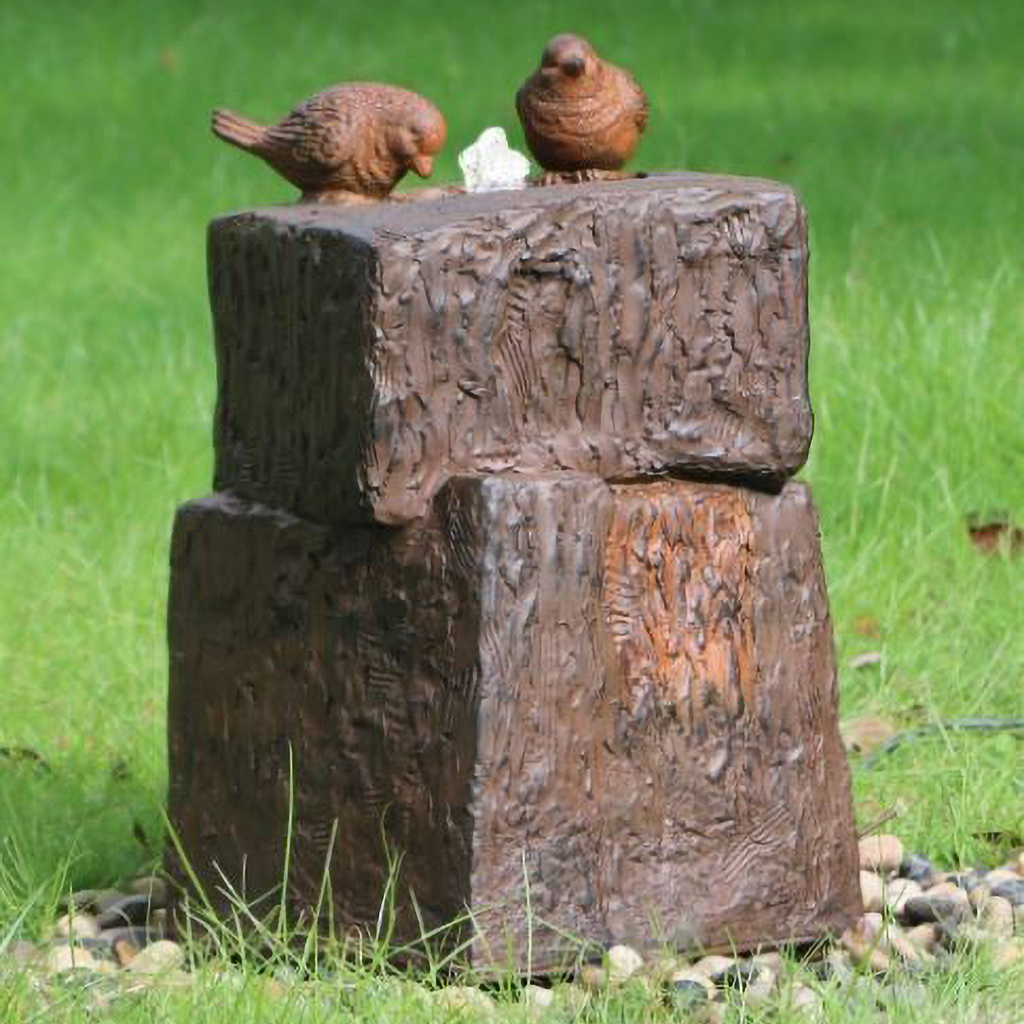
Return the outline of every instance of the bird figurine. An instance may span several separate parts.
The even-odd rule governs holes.
[[[642,89],[628,72],[601,59],[586,39],[570,34],[560,34],[551,39],[543,51],[540,67],[523,83],[516,96],[516,106],[529,149],[550,179],[569,174],[581,179],[612,177],[632,156],[647,122],[648,102]]]
[[[213,112],[212,133],[232,145],[259,157],[302,192],[303,202],[355,201],[385,198],[410,169],[424,179],[432,173],[433,160],[444,144],[447,126],[439,110],[421,95],[393,86],[355,82],[326,88],[295,107],[280,123],[266,128],[223,108]]]

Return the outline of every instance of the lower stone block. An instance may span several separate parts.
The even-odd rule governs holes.
[[[791,482],[777,496],[714,484],[674,482],[621,486],[565,474],[547,477],[458,477],[438,491],[427,520],[404,527],[325,527],[218,494],[181,507],[174,532],[170,608],[170,814],[192,868],[215,903],[224,876],[253,899],[281,883],[290,803],[294,825],[288,885],[292,913],[311,912],[328,869],[335,927],[374,926],[385,896],[391,858],[402,854],[395,909],[399,942],[470,913],[474,924],[450,932],[449,943],[471,934],[472,962],[540,971],[559,967],[578,953],[577,941],[728,948],[811,938],[845,927],[861,907],[848,775],[837,727],[834,657],[815,521],[807,488]]]

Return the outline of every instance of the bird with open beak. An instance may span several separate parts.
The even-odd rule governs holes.
[[[543,51],[540,67],[523,83],[516,96],[516,106],[530,152],[546,172],[606,172],[619,170],[633,155],[648,119],[648,102],[642,89],[627,71],[601,59],[585,38],[563,33],[551,39]]]
[[[266,128],[227,110],[219,109],[213,113],[212,130],[220,138],[259,157],[302,192],[304,202],[345,201],[386,197],[409,170],[426,179],[432,172],[434,156],[442,149],[446,134],[445,120],[435,106],[418,94],[392,86],[364,83],[338,85],[317,93],[293,109],[280,123]]]

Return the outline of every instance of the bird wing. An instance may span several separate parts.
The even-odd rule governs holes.
[[[265,144],[279,154],[285,154],[297,169],[303,167],[323,169],[339,166],[350,157],[354,143],[362,133],[365,110],[362,104],[346,102],[345,98],[336,96],[332,89],[312,97],[297,107],[278,124],[267,129]]]

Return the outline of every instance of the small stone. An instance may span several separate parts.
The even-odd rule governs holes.
[[[813,1020],[820,1018],[823,1012],[823,1006],[821,998],[814,990],[798,981],[794,981],[790,989],[788,997],[788,1007],[800,1017]]]
[[[131,883],[130,888],[132,894],[145,897],[152,909],[167,908],[169,900],[169,887],[165,880],[157,876],[145,876],[136,879]]]
[[[139,951],[137,947],[128,940],[121,938],[114,941],[112,945],[113,950],[116,960],[121,966],[125,966],[136,957]]]
[[[90,889],[83,889],[62,895],[57,903],[57,910],[61,912],[66,913],[72,910],[86,912],[94,909],[98,890]]]
[[[142,948],[161,937],[147,927],[139,926],[129,926],[103,929],[98,937],[111,948],[119,941],[126,941],[138,949]]]
[[[881,911],[884,906],[884,896],[885,888],[882,877],[873,871],[860,870],[860,885],[863,907],[866,912],[874,912]]]
[[[613,945],[608,952],[608,968],[609,980],[611,984],[620,984],[624,982],[643,966],[643,959],[637,951],[627,945]]]
[[[922,952],[931,953],[937,948],[939,941],[939,926],[934,923],[924,923],[909,929],[904,933],[907,940]]]
[[[906,964],[919,965],[931,960],[931,954],[921,949],[895,924],[891,924],[886,928],[883,938],[883,947],[889,952],[894,954]]]
[[[718,955],[708,955],[699,960],[692,966],[692,970],[704,974],[710,978],[714,975],[722,972],[736,962],[734,958]]]
[[[551,989],[531,984],[527,984],[523,989],[521,993],[521,1001],[526,1005],[532,1008],[540,1009],[544,1009],[552,1005],[555,999],[555,992]]]
[[[960,890],[938,892],[933,888],[920,895],[912,897],[905,903],[903,918],[911,925],[933,922],[957,925],[971,918],[971,909],[966,893]]]
[[[715,992],[715,987],[710,978],[704,973],[689,969],[680,969],[673,973],[669,980],[669,989],[672,1002],[676,1009],[683,1010],[704,1004],[714,998]]]
[[[968,871],[966,872],[957,872],[952,874],[947,877],[947,882],[951,883],[968,893],[973,889],[977,887],[984,882],[985,876],[985,872],[979,871]]]
[[[94,890],[94,898],[92,904],[93,911],[97,916],[103,914],[111,907],[119,903],[130,895],[120,890],[111,888]]]
[[[1004,868],[999,868],[988,871],[985,875],[984,880],[984,884],[991,888],[1002,882],[1015,880],[1019,877],[1014,871]]]
[[[26,964],[36,959],[39,954],[39,950],[33,943],[19,939],[7,948],[6,955],[10,959],[22,964]]]
[[[924,891],[918,883],[906,878],[893,878],[885,885],[883,901],[884,909],[894,916],[898,917],[902,916],[907,901],[913,897],[919,895]]]
[[[50,973],[57,973],[78,968],[94,969],[97,961],[90,951],[84,948],[64,945],[52,948],[46,955],[45,968]]]
[[[935,874],[935,870],[931,862],[926,858],[913,854],[905,855],[899,866],[898,872],[899,876],[916,882],[926,887],[930,884]]]
[[[608,981],[608,973],[602,965],[592,964],[584,964],[576,976],[577,981],[586,989],[592,991],[600,991],[607,987]]]
[[[846,951],[839,949],[834,949],[829,952],[821,963],[820,969],[817,973],[825,980],[834,979],[841,984],[847,983],[854,975],[854,967],[851,959]]]
[[[127,969],[138,974],[155,974],[173,970],[180,967],[184,963],[185,957],[184,952],[178,944],[169,940],[159,940],[141,950],[129,963]]]
[[[61,938],[88,939],[95,939],[99,937],[100,930],[95,918],[85,913],[76,913],[72,914],[66,914],[58,919],[54,926],[54,935]]]
[[[147,896],[132,895],[123,897],[98,914],[96,920],[101,929],[131,925],[144,925],[150,912],[150,905]]]
[[[1015,938],[1004,940],[998,943],[993,952],[992,959],[993,966],[999,970],[1005,969],[1024,960],[1024,939]]]
[[[463,1010],[481,1014],[490,1017],[495,1014],[496,1008],[493,999],[488,995],[479,989],[471,986],[450,986],[437,992],[435,997],[437,1002],[446,1009],[450,1011],[458,1011]]]
[[[980,927],[996,938],[1011,938],[1014,933],[1014,908],[1006,898],[996,895],[992,895],[980,906],[977,920]]]
[[[858,845],[861,870],[875,871],[881,874],[894,872],[899,868],[903,860],[903,844],[897,837],[890,835],[880,835],[876,836],[867,836],[861,839]]]
[[[1020,876],[1024,877],[1024,850],[1021,850],[1010,863],[1010,867]]]
[[[750,961],[739,961],[722,971],[712,975],[711,980],[719,988],[742,993],[744,1002],[753,1005],[764,1002],[769,996],[774,986],[775,974],[768,968],[755,964]]]
[[[781,973],[783,966],[783,960],[781,954],[777,951],[770,951],[756,954],[750,958],[752,962],[768,968],[777,974]]]
[[[865,915],[851,928],[845,931],[840,940],[842,946],[850,955],[855,963],[876,972],[883,972],[888,970],[890,966],[889,956],[882,947],[880,936],[881,924],[872,919],[875,915]]]
[[[893,738],[898,731],[893,724],[885,719],[874,716],[865,716],[844,720],[839,727],[844,746],[848,753],[867,755]]]
[[[1014,907],[1024,904],[1024,878],[1014,880],[1001,882],[993,886],[991,890],[993,896],[1005,899]]]

